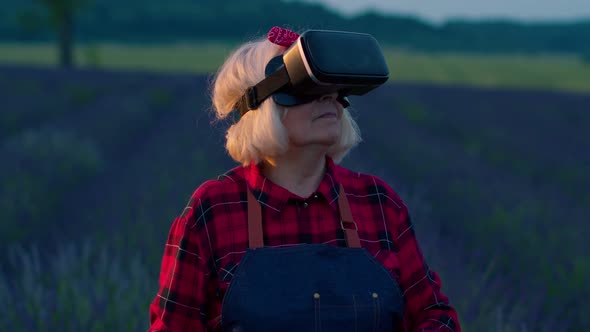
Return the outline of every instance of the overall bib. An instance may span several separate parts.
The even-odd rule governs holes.
[[[222,311],[222,331],[227,332],[303,332],[309,331],[338,332],[393,331],[394,326],[400,326],[403,309],[403,298],[398,284],[388,271],[360,245],[357,226],[352,217],[347,199],[341,185],[338,200],[341,222],[348,248],[324,244],[304,244],[281,248],[264,248],[260,204],[248,189],[248,216],[249,248],[241,260],[223,300]]]

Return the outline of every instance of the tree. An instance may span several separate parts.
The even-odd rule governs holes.
[[[88,4],[90,0],[35,0],[39,3],[43,5],[47,8],[51,26],[56,30],[58,39],[59,65],[63,68],[69,68],[74,65],[73,60],[74,26],[74,15],[79,9]]]

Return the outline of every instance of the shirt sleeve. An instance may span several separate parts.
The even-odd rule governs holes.
[[[149,307],[150,325],[148,332],[164,331],[168,332],[185,331],[201,332],[206,330],[206,317],[205,312],[207,280],[207,264],[200,248],[200,241],[194,225],[195,221],[192,205],[193,198],[180,216],[173,221],[164,249],[159,280],[159,291]]]
[[[403,322],[405,331],[418,332],[434,331],[461,332],[457,311],[450,305],[448,297],[441,292],[442,282],[437,273],[429,268],[418,243],[407,207],[390,188],[391,192],[387,194],[398,199],[400,208],[398,218],[392,218],[397,223],[391,226],[398,230],[396,243],[397,247],[397,256],[399,263],[399,282],[405,301],[404,315]]]

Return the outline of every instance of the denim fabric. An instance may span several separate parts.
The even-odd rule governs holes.
[[[403,298],[397,283],[388,271],[364,249],[339,247],[320,244],[304,244],[283,248],[267,248],[249,249],[242,259],[225,296],[222,308],[222,331],[235,332],[305,331],[338,332],[391,331],[401,320],[403,309]]]

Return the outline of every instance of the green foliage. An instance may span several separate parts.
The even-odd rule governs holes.
[[[471,85],[488,87],[531,88],[584,92],[590,91],[590,67],[580,62],[578,57],[539,55],[533,56],[513,55],[465,54],[430,54],[404,51],[386,46],[384,49],[386,60],[391,71],[390,82],[433,82],[448,85]],[[160,72],[174,72],[208,74],[215,72],[232,49],[236,46],[236,42],[209,41],[196,43],[150,44],[133,45],[109,44],[83,44],[74,50],[76,62],[83,67],[123,70],[140,70]],[[0,63],[30,65],[54,66],[58,63],[54,46],[47,44],[29,44],[0,44]]]
[[[37,130],[18,125],[18,134],[4,137],[0,150],[5,159],[0,167],[1,220],[17,221],[0,225],[2,243],[44,234],[44,229],[63,223],[76,234],[91,234],[92,242],[59,248],[58,253],[26,247],[12,251],[10,260],[0,255],[0,306],[9,310],[0,317],[0,325],[20,330],[52,329],[62,323],[60,330],[146,330],[147,305],[155,294],[159,262],[171,218],[182,209],[184,200],[203,179],[215,177],[224,165],[209,146],[222,150],[222,143],[211,136],[205,116],[195,115],[207,100],[194,91],[206,92],[202,85],[163,76],[117,73],[109,80],[101,76],[90,85],[64,78],[63,86],[55,86],[51,96],[72,102],[71,116],[65,116],[62,108],[46,107],[50,121],[41,121]],[[566,108],[530,109],[511,93],[510,108],[485,108],[491,98],[473,90],[460,93],[454,89],[425,87],[429,93],[421,97],[415,89],[401,86],[404,95],[375,94],[372,113],[361,113],[361,103],[356,103],[367,143],[361,149],[367,168],[384,167],[381,175],[402,179],[411,186],[425,186],[434,214],[424,219],[423,229],[455,239],[434,245],[432,250],[461,243],[459,255],[481,254],[469,267],[483,272],[473,279],[463,276],[454,255],[442,256],[434,262],[449,261],[451,266],[443,271],[443,283],[455,282],[466,295],[451,298],[467,322],[463,330],[492,331],[553,330],[552,320],[564,319],[575,323],[578,330],[587,331],[588,318],[577,310],[590,295],[584,283],[590,271],[586,256],[586,203],[590,201],[585,185],[589,179],[575,164],[559,157],[566,146],[584,146],[587,114]],[[66,195],[80,195],[83,202],[98,188],[100,200],[95,206],[68,205],[72,218],[58,219],[53,210]],[[454,95],[453,105],[469,105],[459,113],[438,99],[440,90]],[[21,90],[45,90],[43,86],[24,79]],[[555,131],[565,131],[560,141],[542,128],[548,122]],[[493,288],[499,279],[506,280],[508,288]],[[108,86],[108,94],[93,84],[99,81]],[[95,186],[71,189],[72,182]],[[541,128],[543,135],[536,134],[529,128]],[[546,156],[556,156],[557,165],[549,161]],[[96,177],[97,170],[104,170],[105,177]],[[124,255],[128,252],[141,253],[131,258]],[[48,239],[61,246],[63,239]],[[571,193],[561,191],[565,186],[573,188]],[[450,274],[458,269],[456,282]],[[465,101],[460,96],[470,96],[474,99]],[[417,215],[425,210],[419,204]],[[66,322],[64,317],[77,319]]]
[[[23,29],[23,33],[33,35],[37,34],[44,28],[44,24],[48,24],[45,21],[45,17],[37,11],[32,9],[28,9],[16,13],[16,22],[18,26]]]
[[[140,251],[130,251],[125,254],[116,248],[94,241],[80,242],[76,244],[60,244],[56,253],[44,253],[34,246],[25,248],[14,246],[7,253],[3,251],[1,260],[7,263],[0,272],[0,304],[6,309],[0,317],[0,325],[13,331],[146,331],[148,321],[147,308],[157,291],[157,276],[152,269],[148,269]]]
[[[423,125],[429,123],[429,115],[425,109],[423,104],[416,101],[401,98],[396,100],[393,106],[395,110],[401,112],[407,119],[407,120],[416,125]]]
[[[72,85],[69,89],[69,99],[73,101],[74,105],[77,107],[83,107],[88,105],[92,103],[96,100],[98,96],[98,92],[96,89],[86,86],[76,85]]]
[[[149,94],[150,103],[155,107],[167,107],[171,105],[174,97],[172,92],[168,90],[164,89],[158,89],[156,90],[155,90]]]
[[[482,149],[483,149],[481,140],[480,140],[476,138],[468,138],[464,140],[463,144],[465,151],[471,155],[476,158],[480,157],[482,153]]]
[[[0,254],[0,261],[8,262],[0,271],[0,304],[6,309],[0,317],[0,325],[13,331],[33,331],[48,330],[71,331],[145,331],[148,327],[148,307],[158,291],[157,279],[158,275],[154,266],[158,266],[164,248],[151,244],[159,250],[159,255],[146,255],[144,251],[125,245],[126,233],[112,234],[108,243],[97,239],[59,245],[56,252],[42,252],[34,246],[28,247],[15,246]],[[523,308],[528,306],[524,299],[510,305],[501,300],[501,296],[489,299],[481,297],[482,292],[492,281],[492,273],[495,269],[493,261],[481,280],[470,281],[468,285],[472,291],[455,305],[460,313],[468,313],[477,307],[476,318],[463,325],[463,330],[484,331],[522,331],[523,326],[530,329],[543,328],[541,324],[529,326],[524,324]],[[154,226],[145,225],[148,229]]]
[[[42,87],[39,81],[34,80],[25,78],[20,78],[16,79],[12,79],[10,86],[12,92],[24,96],[32,96],[37,94],[41,92]],[[18,112],[2,112],[2,115],[11,113],[14,114]],[[2,79],[7,79],[6,77]]]
[[[77,40],[89,41],[110,40],[139,42],[144,41],[202,40],[219,39],[243,40],[263,35],[271,27],[278,24],[284,24],[296,30],[319,28],[367,32],[373,34],[380,42],[423,51],[460,51],[492,53],[551,52],[579,54],[587,49],[587,42],[590,38],[590,21],[543,23],[524,23],[508,21],[490,21],[470,22],[453,20],[438,26],[414,17],[367,12],[351,17],[344,17],[320,5],[294,1],[259,0],[255,1],[177,0],[165,3],[158,0],[132,1],[122,6],[116,0],[34,0],[36,4],[44,4],[52,17],[57,17],[67,8],[79,9]],[[5,0],[4,17],[0,13],[0,38],[15,40],[22,38],[23,24],[18,24],[8,17],[12,13],[27,12],[32,6],[31,1]],[[33,35],[38,40],[47,40],[52,37],[46,30]]]
[[[49,18],[50,27],[56,30],[58,40],[60,67],[67,68],[72,66],[72,46],[74,42],[74,25],[76,12],[88,2],[87,0],[35,0],[35,2],[45,7]]]
[[[157,274],[163,248],[157,243],[149,242],[149,234],[164,233],[165,229],[150,223],[143,223],[141,237],[134,236],[138,228],[102,234],[107,237],[96,236],[91,240],[79,240],[66,244],[59,244],[55,252],[41,251],[34,246],[11,246],[8,251],[0,253],[0,261],[7,262],[0,269],[0,305],[7,309],[0,319],[0,324],[13,330],[31,330],[94,331],[110,330],[145,331],[148,325],[147,310],[157,291]],[[526,313],[537,299],[518,299],[514,301],[506,294],[499,293],[491,297],[485,291],[494,285],[500,270],[497,259],[491,259],[478,279],[464,281],[465,296],[453,300],[454,305],[462,315],[471,317],[468,321],[463,320],[463,329],[477,331],[511,331],[536,330],[558,325],[559,319],[565,317],[547,312],[537,323],[528,323]],[[589,267],[586,260],[580,257],[575,265],[576,273],[572,285],[564,285],[574,291],[582,289]],[[141,241],[129,243],[129,239]],[[561,292],[565,293],[566,289],[561,288]]]
[[[79,10],[93,1],[91,0],[33,0],[37,3],[45,7],[50,19],[51,24],[55,26],[61,26],[66,16]]]
[[[26,110],[23,110],[19,112],[8,111],[0,112],[0,139],[9,136],[20,128],[20,125],[28,120],[30,116]],[[19,79],[21,80],[13,80],[11,88],[13,95],[31,96],[36,94],[41,89],[37,81],[27,80]]]
[[[103,161],[100,151],[90,142],[67,132],[53,129],[35,130],[30,129],[24,131],[20,134],[5,141],[0,147],[4,162],[0,166],[0,178],[3,185],[0,188],[0,219],[7,221],[0,224],[0,241],[7,243],[23,238],[25,232],[37,234],[42,234],[50,229],[53,225],[41,222],[58,207],[59,198],[73,186],[92,176],[101,169]]]
[[[99,68],[102,66],[102,62],[100,50],[99,46],[93,44],[82,47],[83,59],[83,61],[84,65],[93,68]]]

